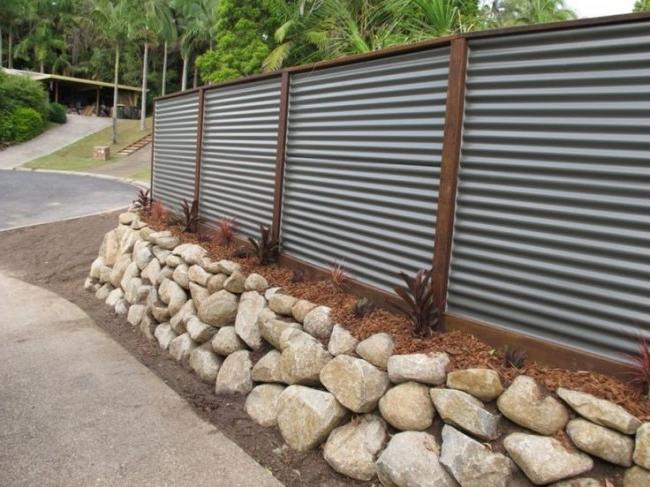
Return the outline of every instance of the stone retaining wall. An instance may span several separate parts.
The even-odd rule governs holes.
[[[215,384],[215,394],[246,394],[245,411],[262,427],[278,427],[288,446],[299,451],[323,446],[323,458],[335,471],[359,480],[379,479],[383,486],[471,486],[480,487],[541,484],[581,486],[606,485],[587,477],[594,464],[594,457],[625,469],[624,487],[650,487],[650,423],[644,424],[617,405],[585,393],[559,388],[556,397],[547,393],[531,378],[521,375],[505,388],[497,372],[487,369],[447,370],[450,361],[446,353],[393,355],[393,341],[389,333],[376,334],[359,343],[344,327],[331,321],[329,308],[284,294],[280,288],[270,288],[264,277],[257,274],[243,275],[237,262],[210,260],[201,246],[182,243],[169,232],[155,232],[139,219],[137,212],[120,214],[118,227],[106,234],[85,286],[150,339],[154,340],[178,362],[196,372],[202,380]],[[436,415],[443,421],[441,440],[431,432]],[[251,351],[267,351],[253,364]],[[567,446],[564,432],[575,446]]]

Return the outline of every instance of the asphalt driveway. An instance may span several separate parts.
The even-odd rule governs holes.
[[[113,180],[79,175],[41,172],[0,170],[0,230],[24,226],[99,213],[105,211],[127,207],[135,197],[137,190],[135,186]]]

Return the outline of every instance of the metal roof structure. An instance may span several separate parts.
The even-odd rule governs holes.
[[[2,72],[11,75],[26,76],[35,81],[46,81],[53,80],[73,83],[84,84],[97,87],[113,88],[114,84],[109,82],[73,77],[47,73],[42,73],[33,71],[3,68],[0,68]],[[117,89],[141,93],[142,89],[138,87],[119,84]]]

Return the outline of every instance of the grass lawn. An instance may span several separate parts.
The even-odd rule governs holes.
[[[139,120],[118,120],[118,144],[111,144],[112,132],[111,127],[101,130],[53,153],[26,163],[24,167],[36,169],[47,169],[77,171],[82,171],[119,160],[115,155],[119,150],[143,137],[147,132],[141,132],[139,128]],[[99,145],[110,145],[110,151],[113,157],[108,161],[92,160],[93,147]],[[149,133],[151,126],[151,118],[147,118],[147,125]]]
[[[130,176],[131,178],[136,180],[138,181],[145,182],[148,184],[150,181],[151,173],[151,169],[149,166],[144,169]]]

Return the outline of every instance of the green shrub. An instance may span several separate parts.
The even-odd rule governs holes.
[[[14,135],[13,120],[12,113],[4,110],[0,110],[0,142],[12,142],[14,139]]]
[[[11,116],[13,127],[13,134],[15,142],[23,142],[29,140],[42,132],[44,125],[43,118],[40,113],[32,108],[24,107],[20,107],[15,109]]]
[[[64,124],[67,120],[66,109],[63,105],[56,103],[50,103],[48,109],[49,107],[48,114],[48,120],[55,123],[60,124]]]
[[[40,82],[34,81],[24,76],[8,75],[0,72],[0,112],[13,112],[16,108],[23,107],[28,107],[39,113],[44,120],[48,115],[48,103],[47,94]]]

